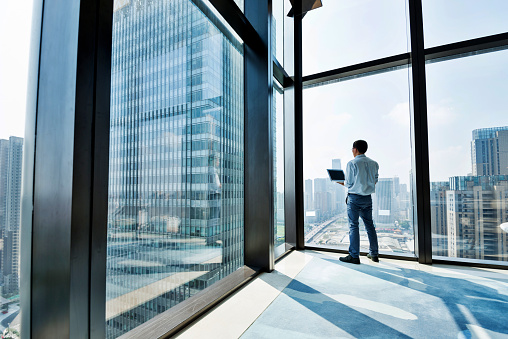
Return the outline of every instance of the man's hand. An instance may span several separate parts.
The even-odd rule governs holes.
[[[344,186],[344,183],[342,182],[338,182],[337,180],[337,183],[343,186]]]

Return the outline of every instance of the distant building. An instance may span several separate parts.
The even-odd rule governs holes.
[[[335,183],[332,184],[334,184],[333,188],[335,192],[336,204],[337,204],[336,209],[339,213],[344,211],[346,206],[345,203],[345,198],[347,193],[347,189]],[[332,159],[332,169],[342,169],[341,164],[341,159]]]
[[[341,159],[332,159],[332,169],[342,169],[341,164]]]
[[[19,241],[20,219],[22,166],[23,150],[23,139],[18,137],[10,137],[9,140],[0,140],[0,227],[2,231],[3,246],[2,255],[2,271],[1,276],[3,285],[1,294],[5,296],[19,294],[19,262],[20,250]]]
[[[508,219],[508,174],[500,176],[459,176],[450,178],[450,188],[446,193],[448,246],[449,256],[454,257],[506,261],[508,257],[508,234],[498,227]]]
[[[338,212],[337,199],[337,195],[336,190],[340,188],[337,183],[332,182],[329,178],[315,178],[314,181],[314,208],[318,220],[323,221],[331,217]]]
[[[373,213],[373,217],[375,221],[380,224],[384,224],[393,225],[395,220],[395,213],[399,210],[396,206],[395,198],[394,179],[392,178],[379,178],[378,182],[376,185],[376,192],[374,196],[373,203],[373,208],[375,213]]]
[[[317,178],[315,179],[314,180],[314,194],[318,193],[319,192],[326,192],[327,190],[329,178]]]
[[[499,127],[479,129],[473,130],[472,134],[471,149],[472,171],[474,176],[495,175],[508,175],[508,126]]]
[[[304,210],[307,211],[313,210],[314,206],[313,199],[314,196],[313,191],[313,183],[312,179],[307,179],[306,181],[305,179],[304,192]]]
[[[449,182],[432,182],[431,185],[431,221],[432,243],[433,254],[440,256],[448,256],[448,238],[447,215],[446,192],[450,188]]]
[[[328,218],[332,216],[334,198],[331,192],[325,191],[321,191],[319,192],[315,192],[315,202],[317,217],[319,221],[323,221]]]

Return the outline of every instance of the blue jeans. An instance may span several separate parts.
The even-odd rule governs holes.
[[[351,194],[348,195],[347,210],[348,218],[350,226],[349,236],[350,242],[349,253],[352,257],[357,258],[359,257],[360,240],[359,231],[359,217],[361,217],[365,225],[369,240],[369,253],[373,256],[378,256],[378,241],[376,232],[372,217],[372,199],[370,195],[366,196]]]

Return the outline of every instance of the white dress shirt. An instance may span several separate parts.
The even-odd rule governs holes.
[[[353,160],[349,161],[346,168],[345,179],[344,185],[348,188],[348,193],[366,196],[375,193],[375,185],[378,181],[378,174],[379,166],[377,162],[367,157],[363,154],[361,154],[356,156]]]

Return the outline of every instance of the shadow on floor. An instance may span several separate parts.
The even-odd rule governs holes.
[[[498,334],[508,334],[508,285],[504,282],[498,282],[490,278],[486,278],[464,275],[460,277],[447,277],[417,270],[400,267],[396,270],[386,268],[381,265],[353,265],[340,262],[337,257],[330,257],[322,259],[334,265],[339,265],[363,274],[438,298],[442,301],[451,315],[460,332],[467,338],[470,333],[470,325],[475,325]],[[356,286],[352,288],[361,288],[361,286]],[[433,310],[420,310],[429,312]]]

